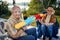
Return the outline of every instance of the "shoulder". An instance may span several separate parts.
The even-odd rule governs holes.
[[[56,15],[53,14],[52,17],[55,18],[56,18]]]

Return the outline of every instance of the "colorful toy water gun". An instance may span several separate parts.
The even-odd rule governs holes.
[[[22,28],[23,27],[32,23],[35,19],[39,19],[43,16],[45,16],[45,14],[37,14],[34,16],[32,16],[26,19],[25,21],[17,23],[16,25],[15,23],[15,28],[18,29]]]
[[[42,19],[41,18],[40,14],[36,14],[35,16],[36,20]]]
[[[38,20],[47,15],[45,14],[36,14],[35,16],[36,20]]]
[[[18,29],[19,29],[25,26],[30,24],[34,21],[35,17],[36,16],[32,16],[30,17],[25,20],[25,21],[17,23],[16,25],[15,23],[15,28]]]

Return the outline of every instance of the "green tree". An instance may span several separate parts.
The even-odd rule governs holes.
[[[56,7],[56,0],[41,0],[44,7],[45,8],[47,8],[49,6]]]
[[[31,0],[30,4],[29,5],[28,4],[29,8],[27,12],[30,14],[34,14],[39,13],[44,9],[42,4],[40,0]]]
[[[5,0],[4,3],[3,1],[1,5],[0,3],[0,17],[4,17],[3,18],[10,15],[11,12],[10,11],[8,8],[8,4]]]

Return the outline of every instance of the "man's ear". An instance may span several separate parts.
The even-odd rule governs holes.
[[[14,13],[12,9],[11,11],[11,15],[15,14]]]
[[[13,11],[11,8],[11,13],[12,15]]]

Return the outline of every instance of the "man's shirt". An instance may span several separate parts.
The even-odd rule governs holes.
[[[6,27],[9,35],[11,36],[16,34],[17,33],[17,29],[14,28],[15,24],[20,22],[20,18],[19,20],[14,19],[14,17],[12,16],[7,20],[6,25]],[[19,35],[22,36],[26,35],[26,33],[24,32],[21,34]]]

